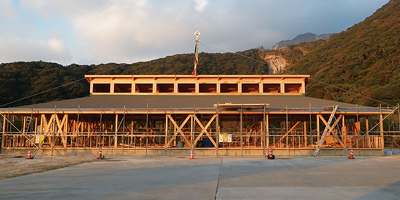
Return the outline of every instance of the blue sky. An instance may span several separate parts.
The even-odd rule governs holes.
[[[192,53],[194,45],[196,25],[201,33],[199,51],[217,53],[242,51],[263,46],[267,49],[279,41],[291,39],[300,34],[311,32],[316,34],[331,33],[337,33],[343,31],[371,15],[378,9],[388,2],[388,0],[285,0],[281,1],[269,0],[117,0],[0,0],[0,63],[4,63],[20,61],[41,61],[55,62],[65,65],[73,64],[130,63],[155,59],[177,54]]]

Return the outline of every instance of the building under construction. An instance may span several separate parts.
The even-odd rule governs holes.
[[[305,96],[305,86],[309,78],[308,75],[123,75],[86,75],[86,79],[90,84],[90,96],[81,98],[10,108],[0,108],[2,135],[2,153],[25,154],[29,149],[49,155],[74,155],[91,153],[96,154],[101,148],[106,155],[161,155],[188,156],[192,148],[195,155],[216,156],[265,156],[271,148],[275,155],[344,155],[347,149],[354,148],[354,155],[383,155],[385,142],[398,140],[398,134],[386,117],[394,112],[391,108],[376,108],[312,98]]]

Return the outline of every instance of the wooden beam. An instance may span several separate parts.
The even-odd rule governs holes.
[[[195,116],[194,115],[195,120],[202,129],[202,130],[195,140],[193,144],[194,145],[196,145],[198,141],[203,134],[204,132],[213,144],[215,148],[217,145],[211,136],[208,132],[207,129],[211,124],[213,122],[217,115],[214,115],[209,121],[206,125],[207,126],[203,126],[199,119]]]
[[[182,130],[183,127],[185,126],[189,119],[191,119],[193,115],[188,115],[184,121],[181,125],[182,126],[178,126],[174,119],[173,119],[171,115],[166,115],[171,121],[174,125],[176,129],[175,134],[174,132],[174,137],[169,140],[166,147],[170,145],[175,139],[178,134],[179,133],[185,141],[186,142],[188,143],[186,144],[191,144],[191,143],[186,137],[183,133]]]
[[[335,127],[336,127],[338,123],[344,116],[342,113],[335,121],[332,126],[329,127],[327,135],[328,134],[329,136],[331,132],[333,137],[334,136],[343,147],[344,148],[346,148],[345,144],[343,142],[337,135],[333,134],[333,132],[332,132]],[[321,121],[323,121],[324,124],[327,125],[327,123],[323,117],[321,116],[320,115]]]
[[[68,118],[68,114],[64,114],[63,119],[60,121],[57,114],[53,114],[54,118],[58,128],[56,133],[54,134],[57,136],[61,136],[61,139],[63,143],[64,148],[67,148],[67,140],[66,136],[67,134]]]
[[[281,137],[279,141],[274,144],[276,144],[281,142],[281,139],[282,141],[284,137],[285,138],[289,133],[293,131],[294,127],[295,129],[296,127],[300,122],[299,120],[297,123],[296,121],[296,124],[290,128],[287,132],[288,133],[286,133]]]

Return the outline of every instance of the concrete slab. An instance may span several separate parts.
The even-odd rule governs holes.
[[[273,161],[264,158],[216,157],[198,157],[192,161],[185,157],[126,157],[107,159],[35,174],[0,180],[0,199],[398,199],[400,195],[400,156],[374,157],[357,157],[353,160],[343,157],[279,157]]]

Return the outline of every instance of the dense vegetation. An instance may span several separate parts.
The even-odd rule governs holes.
[[[131,64],[118,64],[114,63],[95,65],[78,65],[74,64],[67,66],[63,66],[59,64],[39,61],[40,62],[20,62],[0,64],[0,107],[11,107],[75,98],[89,95],[89,87],[88,82],[84,79],[84,75],[103,74],[180,74],[190,75],[193,70],[193,63],[194,59],[192,54],[168,56],[168,57],[147,62],[142,62]],[[253,49],[242,52],[234,53],[216,54],[200,53],[199,60],[198,74],[268,74],[268,67],[266,63],[259,58],[258,50]]]
[[[325,84],[319,82],[311,81],[307,88],[307,95],[314,97],[367,105],[379,105],[378,101],[387,102],[396,106],[400,99],[399,91],[400,87],[400,52],[399,48],[400,18],[400,0],[392,0],[363,21],[344,31],[338,34],[331,36],[328,41],[318,41],[316,46],[306,56],[290,55],[293,64],[289,70],[298,73],[311,75],[313,79],[334,85],[336,87],[330,87]],[[378,100],[376,101],[349,93],[339,89],[335,88],[338,87]],[[304,47],[304,44],[291,46],[294,49]]]

